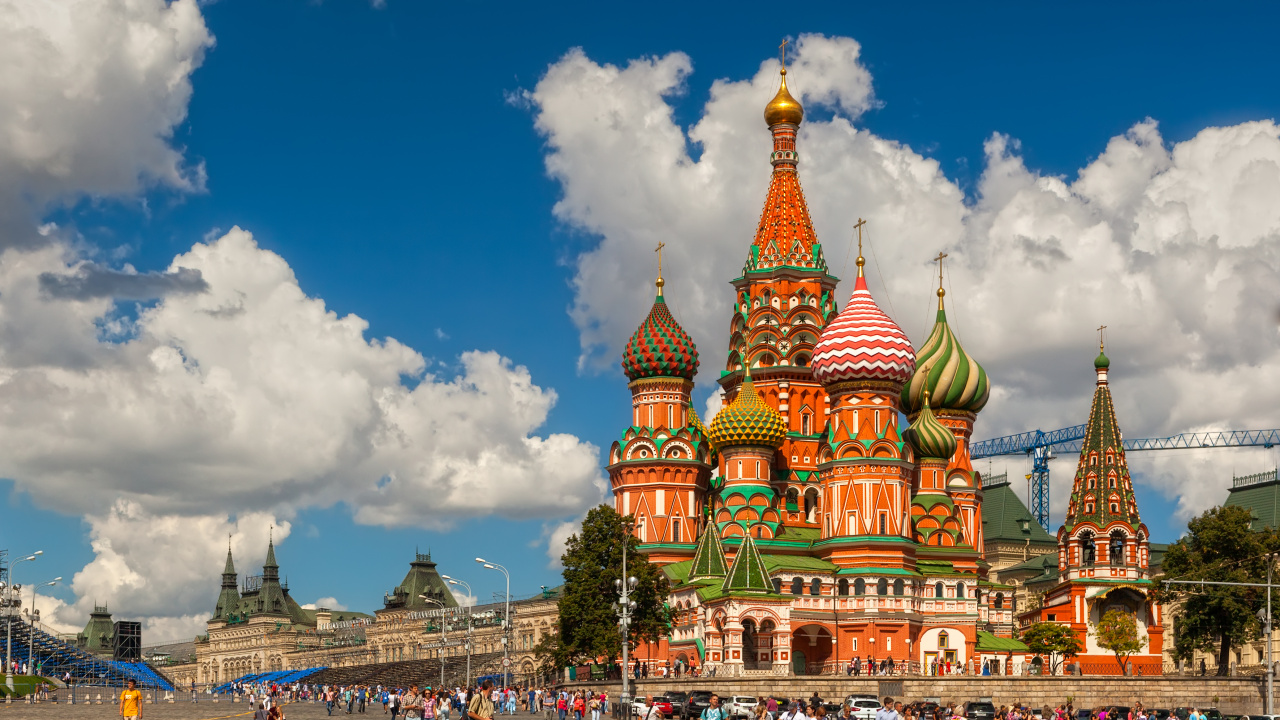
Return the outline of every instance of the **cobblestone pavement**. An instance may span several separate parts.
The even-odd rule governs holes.
[[[33,704],[18,701],[11,704],[0,702],[0,720],[110,720],[119,718],[118,707],[110,703],[109,697],[103,693],[103,704],[73,704],[44,702]],[[165,702],[143,705],[143,720],[229,720],[233,718],[252,718],[252,711],[247,703],[215,702],[204,698],[198,703],[191,703],[189,698],[185,701]],[[285,706],[286,720],[319,720],[328,717],[323,703],[299,702]],[[381,705],[370,706],[365,714],[355,713],[349,716],[335,708],[333,717],[342,717],[351,720],[390,720],[390,715],[383,716]]]

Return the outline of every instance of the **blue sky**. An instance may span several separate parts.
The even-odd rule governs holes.
[[[1204,129],[1280,116],[1280,98],[1273,90],[1280,60],[1272,51],[1275,8],[1241,4],[954,5],[748,4],[531,5],[475,2],[434,4],[390,0],[380,9],[361,2],[249,2],[225,0],[199,8],[216,42],[193,75],[188,117],[175,128],[172,144],[207,175],[203,192],[151,186],[139,194],[74,196],[70,207],[48,206],[41,217],[75,233],[83,254],[107,265],[159,273],[194,244],[239,226],[288,263],[303,291],[337,313],[365,318],[368,338],[391,337],[422,354],[446,378],[459,371],[462,352],[490,349],[529,369],[534,384],[554,390],[559,399],[535,434],[565,433],[595,445],[603,454],[627,421],[628,394],[620,372],[580,363],[583,341],[570,309],[581,300],[574,286],[581,255],[601,243],[588,224],[552,212],[567,186],[545,170],[558,138],[534,127],[547,106],[519,100],[573,47],[599,66],[684,52],[693,64],[680,92],[666,97],[685,131],[702,117],[715,80],[749,80],[774,53],[781,37],[810,33],[854,38],[875,96],[853,124],[937,162],[939,169],[974,205],[988,157],[983,145],[997,132],[1020,142],[1016,153],[1034,174],[1071,180],[1116,137],[1152,117],[1167,147],[1193,138]],[[449,531],[357,524],[339,494],[336,504],[298,509],[278,554],[296,597],[305,602],[329,596],[354,609],[372,610],[403,574],[414,548],[431,549],[443,571],[469,580],[483,600],[501,589],[501,575],[482,571],[471,559],[480,554],[512,568],[513,594],[526,595],[559,581],[547,562],[546,534],[577,512],[463,518]],[[40,575],[69,577],[95,559],[85,514],[52,500],[35,501],[12,481],[2,482],[8,504],[0,547],[45,549]],[[1087,345],[1070,373],[1048,373],[1040,386],[1064,401],[1057,412],[1011,414],[1000,431],[1084,421],[1091,378]],[[1158,542],[1174,539],[1182,526],[1178,492],[1139,485],[1140,507]],[[1222,454],[1207,462],[1252,473],[1275,455]],[[741,255],[722,260],[710,274],[726,281],[737,274]],[[1173,429],[1144,419],[1128,435],[1162,434]],[[829,122],[840,109],[814,103],[807,119]],[[213,604],[220,565],[206,569],[204,593]],[[769,166],[761,161],[759,189],[744,190],[758,209]],[[698,406],[707,399],[713,372],[699,377]],[[703,369],[718,370],[719,358],[704,349]],[[651,267],[637,266],[638,288],[649,282]],[[648,305],[638,302],[629,323],[638,325]],[[704,149],[690,140],[686,149],[696,161]],[[725,340],[694,336],[706,349]],[[69,603],[76,598],[65,586],[54,593]],[[1019,460],[1007,463],[1011,474],[1024,472]],[[749,235],[735,240],[745,254]]]

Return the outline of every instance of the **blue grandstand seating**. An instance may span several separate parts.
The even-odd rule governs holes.
[[[0,623],[0,646],[6,642],[6,632],[12,627],[13,657],[20,662],[31,661],[34,648],[34,660],[42,665],[45,675],[61,679],[68,671],[76,684],[103,686],[123,686],[128,679],[134,679],[139,687],[170,691],[174,690],[172,683],[153,667],[144,662],[121,662],[101,658],[38,629],[34,629],[17,616]]]

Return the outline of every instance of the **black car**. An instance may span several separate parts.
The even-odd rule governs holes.
[[[963,716],[968,720],[994,720],[996,714],[996,710],[992,702],[988,701],[971,701],[964,703],[961,709]]]
[[[667,691],[665,695],[666,700],[672,704],[673,717],[683,718],[685,714],[685,709],[688,699],[688,694],[680,691]]]
[[[692,718],[700,718],[703,711],[710,707],[710,698],[714,694],[710,691],[695,690],[688,694],[683,710],[683,717],[687,719]]]
[[[1172,713],[1169,709],[1161,709],[1157,708],[1155,709],[1149,709],[1147,712],[1149,718],[1153,718],[1155,720],[1170,720]]]

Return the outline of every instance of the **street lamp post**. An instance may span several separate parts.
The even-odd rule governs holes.
[[[637,605],[635,601],[630,599],[630,595],[638,586],[638,580],[635,576],[628,577],[626,569],[627,553],[632,525],[626,525],[627,537],[623,539],[622,558],[622,577],[615,580],[615,586],[619,593],[619,601],[613,603],[613,608],[618,613],[620,630],[622,637],[622,693],[619,699],[623,707],[624,717],[629,717],[632,707],[628,672],[629,652],[629,625]]]
[[[441,678],[440,685],[442,689],[445,687],[445,664],[443,659],[446,639],[446,630],[445,619],[446,605],[442,600],[438,600],[423,594],[418,597],[426,602],[433,603],[439,605],[442,611],[441,622],[441,646],[439,656],[441,667]]]
[[[466,674],[468,691],[470,691],[471,685],[471,664],[472,642],[472,615],[469,610],[467,613],[467,632],[465,644],[467,657]],[[446,575],[440,575],[452,585],[459,585],[465,588],[469,597],[474,597],[470,585],[464,581],[459,580]]]
[[[30,627],[28,654],[29,673],[33,672],[35,668],[34,639],[34,634],[35,624],[39,617],[39,613],[35,606],[37,588],[51,586],[55,585],[64,578],[60,576],[51,581],[32,586],[32,603],[29,609]]]
[[[487,569],[497,570],[503,573],[506,579],[506,585],[504,619],[504,635],[502,640],[504,653],[503,668],[504,666],[503,681],[504,688],[509,687],[509,670],[510,666],[509,651],[509,643],[511,627],[510,606],[510,580],[509,573],[504,566],[486,561],[478,557],[475,560]]]
[[[10,692],[14,690],[12,667],[12,618],[14,602],[13,595],[15,591],[20,591],[21,587],[13,582],[14,569],[18,563],[36,560],[44,552],[39,550],[26,557],[17,560],[9,567],[8,582],[6,589],[6,648],[5,665],[6,685]]]

